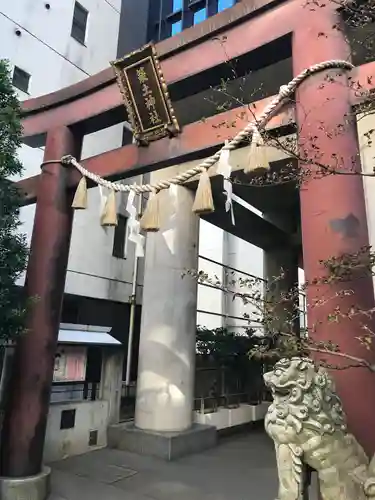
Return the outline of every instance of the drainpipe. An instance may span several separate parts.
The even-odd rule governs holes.
[[[126,368],[125,384],[126,388],[130,386],[130,379],[132,356],[132,348],[133,342],[135,321],[136,303],[136,296],[139,258],[134,254],[134,264],[132,286],[132,293],[130,297],[130,315],[128,337]],[[143,196],[141,193],[138,198],[137,215],[141,213],[142,208]],[[143,174],[140,177],[140,184],[143,184]]]

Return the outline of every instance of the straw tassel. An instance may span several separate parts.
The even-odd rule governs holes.
[[[265,171],[271,169],[268,160],[267,161],[266,148],[263,139],[258,129],[254,128],[250,147],[249,158],[247,164],[245,165],[244,172],[246,174],[256,171],[262,170]]]
[[[192,210],[195,213],[199,215],[211,213],[215,210],[212,193],[211,183],[209,175],[207,169],[204,169],[201,174],[200,177]]]
[[[115,191],[111,189],[106,200],[100,219],[101,226],[117,226],[118,222],[117,215],[117,209],[116,202]]]
[[[160,230],[161,223],[160,220],[160,202],[158,193],[152,192],[149,198],[144,212],[142,216],[140,221],[140,225],[143,230],[147,232],[156,232]]]
[[[87,184],[86,177],[84,176],[83,175],[77,187],[72,204],[72,208],[77,209],[86,209],[87,207]]]

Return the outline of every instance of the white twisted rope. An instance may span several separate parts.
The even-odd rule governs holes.
[[[72,156],[65,156],[60,160],[64,164],[71,164],[83,175],[97,184],[112,190],[122,192],[128,192],[133,191],[138,194],[148,192],[156,192],[164,189],[168,189],[172,184],[182,184],[213,166],[218,161],[223,150],[233,150],[237,148],[239,144],[250,137],[254,129],[262,129],[281,107],[285,100],[290,97],[301,83],[311,75],[324,70],[337,68],[350,70],[354,68],[352,64],[343,60],[330,60],[312,66],[302,72],[287,84],[281,87],[278,94],[264,110],[260,116],[252,121],[230,141],[214,154],[210,157],[198,165],[168,180],[163,180],[153,184],[135,185],[127,185],[114,183],[105,179],[86,169]]]

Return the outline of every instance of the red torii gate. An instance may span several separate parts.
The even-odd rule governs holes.
[[[37,203],[25,288],[29,297],[37,297],[28,319],[28,334],[18,341],[10,402],[4,425],[2,448],[2,475],[21,477],[39,474],[41,466],[55,351],[63,296],[73,216],[71,205],[73,188],[77,185],[79,174],[74,170],[63,167],[58,160],[67,153],[79,158],[83,135],[123,121],[124,117],[122,100],[112,70],[108,69],[75,85],[36,99],[30,99],[23,104],[24,141],[30,144],[45,143],[44,167],[40,175],[20,181],[19,186],[25,193],[25,203]],[[349,49],[342,32],[332,27],[339,22],[339,15],[333,4],[312,11],[306,8],[305,0],[292,0],[281,5],[271,0],[244,0],[234,7],[181,34],[158,44],[157,49],[166,82],[171,87],[181,85],[190,78],[258,48],[283,36],[292,35],[293,69],[295,75],[311,65],[331,59],[348,59]],[[311,183],[301,193],[301,215],[305,273],[308,280],[321,274],[318,261],[344,252],[355,252],[369,243],[362,180],[360,176],[331,176]],[[169,165],[177,164],[192,158],[205,157],[212,148],[218,147],[244,125],[238,118],[238,109],[184,127],[180,136],[151,143],[147,149],[129,145],[83,161],[87,169],[112,180]],[[319,128],[321,122],[329,130],[335,129],[351,111],[360,98],[351,88],[345,74],[339,77],[340,84],[327,82],[328,70],[311,77],[298,88],[295,112],[279,113],[270,126],[277,127],[294,118],[299,126],[303,121],[303,131],[299,130],[299,142],[306,152],[309,147],[306,138],[316,136],[315,142],[323,153],[322,162],[328,162],[333,152],[340,151],[350,164],[354,158],[359,169],[359,153],[355,124],[351,124],[330,140]],[[368,452],[375,452],[375,430],[371,424],[375,407],[374,378],[363,369],[336,374],[338,388],[349,418],[349,424]],[[366,356],[354,338],[361,326],[354,318],[350,323],[340,323],[341,346],[355,355]],[[370,277],[354,284],[355,301],[367,309],[373,305],[373,285]],[[358,221],[355,238],[336,232],[331,223],[334,219],[345,220],[350,213]],[[363,89],[371,87],[371,76],[375,71],[375,64],[371,63],[353,70],[351,77],[360,81]],[[308,310],[310,323],[320,323],[327,315],[327,308],[323,307]],[[213,125],[236,117],[236,128],[222,130],[220,138]],[[225,37],[226,56],[219,44],[212,41],[213,35]],[[320,291],[309,288],[310,303]],[[316,333],[317,338],[324,338],[324,328],[320,327]],[[268,4],[275,5],[272,10],[262,11]],[[264,100],[256,107],[261,108],[269,100]],[[350,307],[351,296],[345,305]],[[335,326],[329,328],[335,334]]]

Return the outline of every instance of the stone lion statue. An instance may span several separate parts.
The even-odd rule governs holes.
[[[275,443],[279,482],[278,500],[303,500],[304,463],[317,471],[323,500],[375,500],[375,458],[369,463],[368,457],[353,435],[348,432],[345,417],[340,399],[336,394],[333,381],[325,369],[304,358],[281,359],[271,371],[264,375],[264,379],[273,396],[273,402],[268,411],[265,420],[265,429]]]

